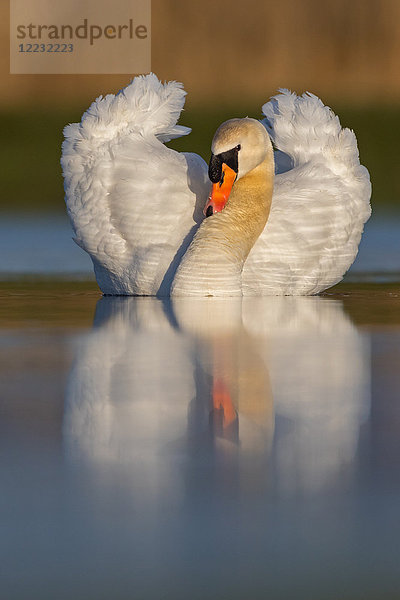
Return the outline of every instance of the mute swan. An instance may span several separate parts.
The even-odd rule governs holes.
[[[98,283],[103,293],[115,295],[299,295],[316,294],[340,281],[356,256],[364,224],[369,217],[371,188],[367,169],[360,165],[355,134],[348,129],[342,129],[338,117],[313,94],[299,97],[285,89],[263,106],[264,122],[249,118],[229,120],[220,126],[213,139],[209,173],[214,188],[209,199],[210,184],[205,161],[194,153],[179,153],[165,146],[164,142],[190,133],[190,129],[176,124],[184,104],[185,91],[178,82],[161,83],[154,74],[138,77],[117,94],[98,98],[83,115],[81,122],[66,126],[61,159],[65,181],[66,203],[77,243],[91,255]],[[210,216],[204,221],[203,212]]]

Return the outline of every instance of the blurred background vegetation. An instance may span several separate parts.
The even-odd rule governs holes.
[[[260,0],[152,0],[152,69],[162,79],[175,79],[183,82],[189,96],[180,122],[193,128],[192,134],[173,143],[174,148],[199,152],[208,161],[211,137],[220,122],[234,116],[261,117],[261,106],[280,87],[287,87],[299,93],[308,90],[320,96],[340,117],[342,124],[356,131],[362,163],[368,167],[373,184],[374,209],[398,208],[400,204],[400,181],[397,176],[398,148],[397,140],[400,124],[400,0]],[[1,0],[0,108],[2,183],[0,210],[36,213],[46,210],[64,211],[62,175],[59,164],[62,130],[65,124],[80,120],[81,114],[98,95],[117,91],[130,81],[129,75],[70,75],[9,75],[9,3]]]

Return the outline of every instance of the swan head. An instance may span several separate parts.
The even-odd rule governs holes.
[[[214,135],[211,147],[212,152],[209,165],[209,177],[213,184],[212,191],[204,209],[204,214],[209,217],[216,212],[220,212],[224,207],[228,199],[233,185],[235,181],[245,176],[263,162],[272,150],[271,142],[268,134],[263,124],[255,119],[246,117],[231,119],[221,124]]]

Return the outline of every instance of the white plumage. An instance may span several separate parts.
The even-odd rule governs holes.
[[[75,241],[91,255],[99,287],[107,294],[169,295],[176,270],[203,218],[202,212],[210,189],[206,162],[196,154],[174,152],[163,143],[189,133],[190,129],[176,125],[184,103],[185,92],[179,82],[161,83],[154,74],[137,77],[119,94],[98,98],[83,116],[81,122],[65,127],[62,156],[67,208],[75,234]],[[364,224],[370,214],[370,185],[368,172],[359,162],[356,138],[352,131],[341,128],[338,118],[315,96],[306,93],[301,97],[284,90],[263,107],[264,123],[275,146],[276,173],[271,211],[268,222],[245,262],[242,275],[242,295],[315,294],[338,282],[355,259]]]

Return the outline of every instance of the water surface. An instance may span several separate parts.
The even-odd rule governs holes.
[[[92,263],[88,255],[73,242],[73,232],[66,215],[49,214],[34,217],[10,215],[2,217],[0,221],[0,275],[2,280],[15,279],[22,276],[31,275],[72,279],[94,279]],[[371,276],[388,281],[398,281],[400,270],[400,218],[398,213],[388,214],[377,211],[366,224],[358,255],[346,278],[371,281]]]
[[[400,458],[400,310],[400,284],[343,284],[321,297],[296,298],[200,299],[102,298],[93,283],[3,284],[0,293],[1,560],[3,596],[8,599],[241,598],[398,598],[400,587],[398,560],[400,481],[398,465]]]

